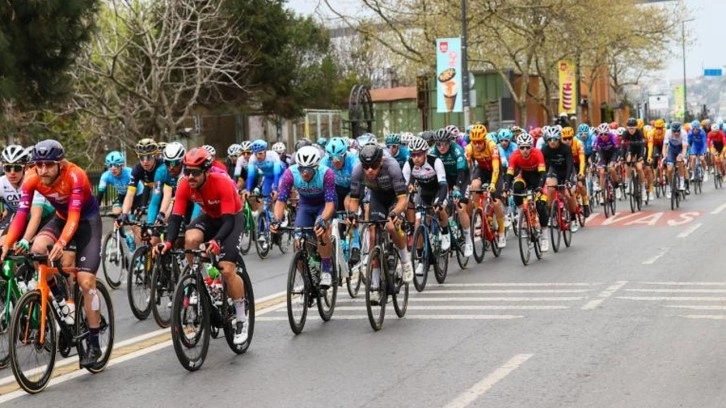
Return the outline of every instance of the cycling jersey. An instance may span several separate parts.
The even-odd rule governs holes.
[[[324,157],[321,162],[321,166],[327,167],[333,171],[335,178],[335,185],[339,187],[350,189],[353,170],[360,161],[357,155],[347,152],[343,166],[339,169],[335,168],[333,161],[329,156]]]
[[[143,168],[140,163],[136,164],[132,169],[128,184],[128,188],[136,189],[138,183],[142,184],[149,189],[153,188],[154,178],[157,168],[164,166],[161,160],[157,159],[152,169],[148,171]]]
[[[618,140],[614,134],[608,133],[606,138],[604,138],[599,134],[594,141],[593,150],[597,152],[611,152],[617,150],[619,146]]]
[[[154,187],[147,211],[147,223],[152,224],[155,222],[159,212],[163,196],[163,190],[165,186],[171,187],[175,191],[179,177],[179,175],[173,176],[168,172],[168,168],[165,164],[157,169],[154,180]]]
[[[484,149],[480,150],[477,150],[474,143],[468,145],[465,150],[466,159],[470,162],[476,161],[477,165],[481,168],[488,170],[494,170],[500,168],[500,162],[499,149],[495,143],[490,140],[485,140]]]
[[[432,146],[429,152],[429,154],[440,159],[444,165],[447,177],[447,182],[450,187],[458,186],[462,191],[467,183],[466,177],[468,169],[467,165],[465,149],[455,143],[450,143],[450,146],[448,150],[445,154],[440,153],[436,145]]]
[[[212,167],[223,171],[223,172],[227,173],[227,166],[223,163],[217,160],[213,160],[212,165]]]
[[[17,210],[21,196],[21,192],[20,188],[16,189],[8,180],[6,175],[0,176],[0,202],[2,202],[5,208],[8,212],[8,216],[12,216]]]
[[[42,219],[47,221],[48,218],[54,214],[55,209],[48,201],[43,195],[36,191],[33,198],[32,203],[32,207],[42,207],[43,211],[42,215]]]
[[[717,130],[719,131],[713,131],[709,132],[708,137],[708,146],[720,153],[723,149],[724,143],[726,140],[726,136],[723,131]]]
[[[574,138],[582,144],[584,150],[584,154],[589,157],[593,151],[594,140],[596,136],[593,134],[585,133],[587,134],[579,134]]]
[[[402,171],[404,179],[408,185],[417,182],[419,186],[421,195],[429,197],[436,196],[439,201],[443,202],[446,198],[448,191],[448,185],[446,179],[446,175],[443,163],[440,159],[429,155],[422,166],[415,166],[411,158],[404,165]]]
[[[516,143],[510,140],[508,148],[505,149],[501,143],[498,147],[501,164],[502,167],[507,168],[509,165],[509,160],[511,156],[518,148]]]
[[[81,220],[87,220],[99,214],[98,204],[93,194],[87,174],[79,167],[72,163],[63,161],[60,165],[59,174],[55,182],[50,186],[43,185],[35,168],[28,170],[21,188],[22,194],[16,215],[10,227],[6,241],[10,246],[20,237],[25,227],[32,200],[36,191],[43,195],[55,208],[57,217],[65,220],[64,226],[57,240],[64,248],[74,236]]]
[[[705,132],[701,129],[693,129],[688,132],[688,136],[687,138],[690,149],[690,154],[697,155],[704,155],[706,152],[706,146],[708,137]]]
[[[655,146],[663,146],[663,144],[665,137],[666,132],[665,129],[654,129],[649,132],[648,137],[648,142],[651,143]]]
[[[585,151],[584,147],[582,143],[579,139],[573,137],[570,148],[573,160],[573,165],[578,172],[578,174],[584,174],[586,162],[585,155]]]
[[[668,144],[671,147],[676,148],[688,145],[688,137],[686,132],[682,128],[681,131],[675,134],[670,130],[666,131],[664,141],[664,145]]]
[[[263,182],[262,195],[269,195],[272,190],[277,190],[279,179],[282,173],[282,168],[281,161],[278,154],[273,151],[267,151],[264,160],[258,161],[256,155],[253,155],[249,161],[247,168],[246,188],[250,192],[253,188],[256,174],[259,169],[263,175]]]
[[[131,177],[132,170],[127,167],[123,167],[119,175],[115,177],[109,169],[103,173],[100,178],[96,199],[100,203],[104,196],[108,185],[110,185],[114,187],[117,193],[121,198],[126,195]],[[143,195],[144,187],[140,180],[137,184],[136,196]]]
[[[388,150],[392,157],[398,162],[400,167],[403,168],[403,167],[406,162],[410,157],[410,153],[409,148],[403,145],[399,145],[398,151],[396,155],[391,154],[390,149],[388,149]]]
[[[293,187],[297,190],[300,200],[300,205],[317,205],[329,202],[336,202],[337,198],[335,187],[335,176],[332,170],[325,166],[320,165],[316,171],[312,179],[308,182],[303,179],[299,169],[299,165],[295,164],[285,171],[280,180],[278,201],[287,202],[290,196]]]
[[[226,170],[227,174],[232,178],[236,178],[235,171],[236,164],[237,160],[230,160],[230,158],[226,158],[224,163]]]
[[[234,177],[235,179],[241,177],[246,177],[246,171],[248,164],[249,160],[247,159],[249,158],[244,155],[242,155],[237,159],[234,171]],[[244,169],[244,173],[243,175],[243,171]]]
[[[556,174],[558,179],[558,183],[562,183],[567,180],[570,180],[571,174],[573,167],[573,157],[571,147],[561,142],[560,142],[557,148],[553,148],[548,144],[543,148],[541,153],[544,158],[547,172],[551,175]]]
[[[520,149],[511,155],[507,172],[507,184],[511,185],[515,174],[519,172],[519,177],[524,181],[525,185],[529,185],[533,188],[543,185],[546,175],[545,171],[546,167],[542,152],[538,149],[532,149],[528,158],[523,157]],[[522,197],[515,197],[515,203],[520,206],[522,202]],[[522,193],[518,187],[516,193]]]
[[[381,167],[378,176],[372,180],[365,176],[361,164],[357,164],[353,170],[351,181],[351,197],[362,199],[366,187],[376,194],[384,194],[403,195],[407,194],[407,186],[403,176],[402,171],[395,159],[385,156],[382,160]]]

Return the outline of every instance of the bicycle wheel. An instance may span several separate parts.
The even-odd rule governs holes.
[[[552,248],[555,253],[559,251],[562,232],[560,222],[562,214],[562,209],[558,206],[562,203],[557,199],[553,204],[550,209],[550,214],[549,227],[552,244]]]
[[[534,250],[537,259],[542,259],[543,253],[541,249],[540,238],[544,232],[542,230],[538,217],[535,217],[533,221],[530,225],[529,235],[532,239]],[[530,204],[530,213],[536,214],[536,208],[534,204]]]
[[[412,266],[414,270],[414,279],[413,281],[415,289],[419,292],[424,290],[427,282],[430,264],[429,261],[429,253],[430,249],[427,242],[426,237],[427,232],[423,225],[419,225],[414,231],[413,242],[411,253],[412,259]],[[423,265],[421,271],[420,275],[415,272],[419,269],[419,265]]]
[[[714,178],[713,176],[714,185],[715,189],[719,189],[719,185],[720,171],[717,167],[714,167]]]
[[[189,371],[197,371],[203,364],[208,350],[210,339],[210,309],[209,300],[204,292],[200,293],[199,287],[204,284],[197,281],[197,277],[192,274],[182,276],[175,291],[172,309],[172,342],[178,359],[181,365]]]
[[[242,354],[246,352],[250,345],[254,334],[255,318],[255,301],[253,287],[245,266],[244,261],[240,259],[237,263],[237,274],[243,282],[245,295],[246,304],[245,308],[248,327],[247,331],[248,335],[247,340],[241,344],[234,344],[234,337],[237,328],[231,324],[237,320],[228,320],[223,327],[225,338],[231,350],[237,354]],[[230,315],[236,315],[235,305],[228,299],[228,311]]]
[[[571,215],[565,204],[562,209],[561,216],[561,221],[564,223],[565,227],[562,231],[563,241],[564,239],[565,246],[569,248],[571,244],[572,240],[572,235],[571,226],[573,222],[571,219]],[[576,222],[578,221],[573,221]]]
[[[162,328],[168,328],[171,322],[171,310],[173,297],[173,293],[176,283],[174,276],[177,275],[176,270],[177,266],[174,264],[173,257],[169,256],[164,256],[171,262],[166,266],[162,265],[165,259],[159,259],[155,260],[153,270],[151,277],[151,296],[150,300],[152,313],[157,324]]]
[[[8,365],[10,356],[9,344],[9,332],[11,323],[12,314],[18,302],[14,291],[10,289],[10,285],[8,281],[0,280],[0,368],[4,368]],[[8,299],[8,292],[10,292],[10,295]]]
[[[671,177],[670,189],[671,193],[671,210],[675,210],[676,209],[678,205],[677,204],[679,192],[676,185],[676,178],[675,171],[674,169],[674,173]]]
[[[244,227],[241,235],[240,236],[240,250],[243,255],[247,255],[255,238],[255,222],[251,212],[245,212],[245,218]]]
[[[254,240],[258,256],[262,259],[265,259],[269,255],[270,247],[270,237],[266,219],[264,213],[261,213],[257,221],[257,226]]]
[[[52,375],[56,358],[57,344],[57,331],[55,319],[50,302],[46,305],[46,312],[44,340],[40,341],[41,309],[41,296],[38,290],[26,293],[18,302],[17,307],[14,311],[9,333],[10,363],[13,374],[18,383],[27,393],[34,394],[40,392],[47,386]]]
[[[525,212],[522,208],[519,213],[518,230],[518,234],[519,248],[520,256],[522,261],[525,266],[529,264],[530,259],[532,246],[531,245],[533,241],[530,237],[529,232],[531,231],[527,217]]]
[[[631,179],[629,183],[628,184],[628,190],[629,202],[632,214],[636,212],[637,202],[636,204],[635,190],[634,188],[635,184],[635,180],[632,176]]]
[[[439,249],[438,253],[434,252],[434,256],[436,261],[434,264],[434,275],[436,280],[439,284],[443,284],[447,276],[449,259],[452,248],[450,248],[446,251],[442,251],[439,245]],[[458,242],[454,244],[458,247]],[[458,249],[454,249],[454,250],[458,252]],[[452,232],[450,227],[450,234]]]
[[[385,316],[385,310],[387,299],[387,285],[385,277],[385,272],[382,268],[384,260],[380,246],[376,246],[371,249],[366,270],[366,308],[370,324],[374,331],[379,331],[382,327]],[[374,277],[374,262],[378,263],[379,275]],[[378,297],[377,302],[373,297]]]
[[[402,277],[402,267],[398,251],[394,250],[391,255],[394,257],[392,262],[386,266],[388,275],[393,277],[393,285],[394,285],[392,294],[393,304],[396,315],[400,318],[404,317],[407,309],[409,293],[409,284],[403,282]]]
[[[288,230],[282,231],[278,233],[276,238],[278,246],[282,254],[286,254],[291,250],[293,243],[293,239],[292,232]]]
[[[458,235],[461,237],[457,240],[456,248],[455,246],[456,252],[456,256],[459,267],[463,270],[467,268],[470,257],[464,256],[463,246],[465,245],[465,239],[463,236],[463,232],[459,231]]]
[[[359,263],[353,266],[349,265],[350,271],[350,275],[345,277],[346,285],[350,298],[355,298],[358,296],[362,281],[363,281],[362,277],[360,273],[361,264]]]
[[[294,256],[289,268],[287,283],[287,310],[289,325],[294,334],[300,334],[304,327],[306,320],[309,302],[309,285],[307,260],[303,251],[298,251]]]
[[[99,307],[100,318],[99,333],[99,344],[102,352],[101,356],[95,364],[91,367],[85,368],[92,373],[98,373],[104,370],[109,360],[112,353],[115,333],[114,314],[112,302],[109,292],[103,282],[96,280],[96,292],[100,302]],[[84,300],[83,296],[79,294],[76,304],[75,335],[88,339],[88,333],[87,318],[84,308]],[[79,339],[76,344],[78,355],[81,356],[85,355],[86,345],[83,339]]]
[[[150,301],[151,295],[151,268],[152,262],[148,262],[147,258],[150,254],[148,246],[142,245],[135,250],[131,260],[131,269],[127,276],[127,294],[131,310],[135,317],[140,320],[145,320],[149,315],[151,311],[151,305]]]
[[[333,262],[331,262],[331,273],[332,277],[331,284],[327,289],[319,288],[316,294],[317,306],[319,314],[322,320],[326,322],[330,320],[334,312],[337,295],[338,286],[337,275],[337,265]]]
[[[124,258],[123,247],[118,241],[117,236],[113,231],[109,231],[104,237],[102,243],[101,252],[102,268],[106,282],[111,289],[117,289],[121,284],[123,279],[124,267],[123,256]]]

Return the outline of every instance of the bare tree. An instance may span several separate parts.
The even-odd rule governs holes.
[[[247,92],[247,87],[243,80],[245,70],[249,65],[249,58],[238,54],[240,38],[232,27],[239,22],[231,21],[225,13],[222,0],[162,0],[151,2],[127,0],[109,0],[100,15],[99,30],[78,62],[78,67],[74,73],[77,81],[76,108],[111,123],[122,123],[129,137],[135,139],[142,136],[168,137],[175,134],[197,105],[207,99],[221,98],[223,90],[231,87]]]

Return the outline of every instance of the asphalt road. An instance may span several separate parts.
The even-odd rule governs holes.
[[[44,392],[30,398],[16,388],[10,371],[0,371],[0,403],[4,406],[70,406],[84,400],[96,406],[229,406],[240,404],[258,407],[354,407],[439,407],[726,407],[726,353],[721,352],[726,332],[726,279],[722,274],[721,233],[726,226],[726,192],[714,190],[709,181],[702,196],[691,196],[673,213],[663,198],[633,216],[623,200],[614,219],[593,215],[588,226],[574,235],[573,246],[523,267],[513,237],[497,260],[488,253],[483,263],[461,271],[453,260],[445,286],[430,281],[425,292],[412,295],[406,317],[399,320],[389,308],[382,331],[373,333],[367,321],[364,304],[341,291],[333,321],[323,324],[312,309],[303,334],[296,336],[290,331],[284,304],[275,304],[275,296],[259,306],[253,343],[247,353],[236,357],[221,339],[212,342],[205,366],[191,374],[179,365],[165,330],[158,333],[153,318],[139,323],[130,315],[124,287],[113,293],[117,319],[117,353],[105,372],[94,375],[76,369],[57,377]],[[282,256],[276,251],[264,262],[252,254],[246,258],[258,299],[283,292],[290,255]]]

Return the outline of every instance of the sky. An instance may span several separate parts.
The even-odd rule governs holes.
[[[685,22],[687,34],[693,41],[686,47],[686,68],[688,79],[703,75],[703,68],[723,68],[726,72],[726,52],[723,52],[723,43],[726,38],[726,34],[722,25],[726,19],[726,1],[720,0],[684,0],[687,6],[691,12],[683,19],[696,18],[695,21]],[[653,74],[656,77],[671,79],[679,79],[683,77],[682,46],[678,44],[670,49],[663,49],[668,55],[668,60],[662,72]],[[288,6],[298,13],[332,16],[323,0],[288,0]],[[345,13],[354,13],[359,0],[328,0],[339,11]]]

